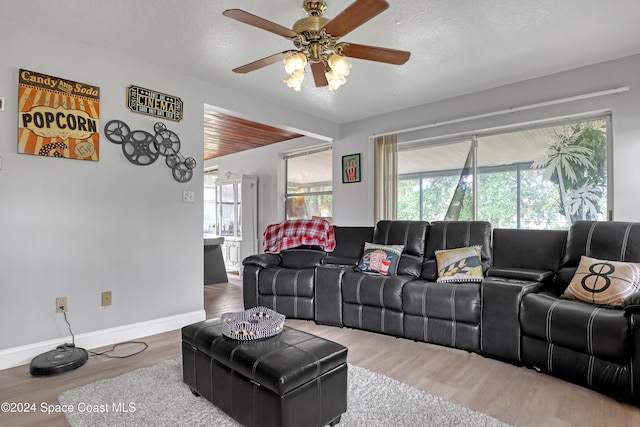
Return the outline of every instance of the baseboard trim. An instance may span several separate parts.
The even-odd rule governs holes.
[[[207,319],[205,310],[199,310],[190,312],[142,322],[75,335],[75,345],[87,349],[96,348],[178,329],[189,324]],[[6,369],[30,363],[31,359],[38,355],[56,348],[57,346],[66,342],[71,342],[71,336],[52,340],[0,350],[0,370]]]

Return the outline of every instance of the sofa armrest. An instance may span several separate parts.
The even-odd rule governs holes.
[[[623,300],[622,307],[626,314],[640,314],[640,292],[635,292]]]
[[[488,270],[486,274],[487,277],[496,277],[508,279],[537,282],[542,283],[549,283],[553,281],[555,274],[553,271],[539,270],[522,268],[504,267],[495,267],[491,266]]]
[[[312,249],[300,249],[297,248],[293,249],[288,249],[280,252],[280,260],[281,258],[280,266],[284,268],[293,269],[305,269],[318,267],[326,256],[324,251]]]
[[[632,312],[627,311],[625,307],[625,313],[629,318],[631,324],[633,348],[632,351],[632,359],[631,363],[634,367],[640,365],[640,315],[638,311]],[[632,369],[631,377],[632,383],[632,403],[637,406],[640,406],[640,369]],[[640,292],[638,292],[625,299],[625,303],[630,298],[634,299],[638,303]],[[638,304],[635,305],[637,311]]]
[[[277,266],[281,264],[281,259],[279,255],[275,254],[259,254],[251,255],[244,259],[242,263],[244,267],[251,265],[256,266],[262,268],[267,268]]]
[[[263,269],[262,267],[252,264],[244,264],[244,270],[242,279],[243,281],[243,300],[244,308],[247,309],[258,306],[259,293],[258,290],[258,282],[260,273]]]
[[[337,257],[329,255],[322,260],[322,264],[328,266],[349,267],[347,266],[354,267],[358,265],[359,259],[357,258],[349,258]]]
[[[486,277],[482,284],[482,350],[484,354],[516,364],[521,364],[521,333],[519,317],[522,297],[530,293],[536,293],[543,290],[544,285],[537,281],[522,280],[500,277]]]
[[[317,324],[336,326],[343,327],[342,310],[342,279],[346,271],[353,271],[353,267],[328,265],[324,265],[316,268],[315,305],[315,320]]]

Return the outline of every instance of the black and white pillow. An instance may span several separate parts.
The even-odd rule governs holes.
[[[598,259],[582,256],[577,269],[569,285],[562,295],[563,297],[599,305],[620,306],[626,297],[640,290],[640,264],[605,260]]]
[[[445,250],[437,250],[435,253],[438,271],[438,277],[436,281],[439,283],[456,282],[482,282],[483,278],[483,274],[481,260],[481,246],[472,246]]]

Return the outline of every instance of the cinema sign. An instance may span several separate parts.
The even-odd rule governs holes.
[[[27,70],[21,69],[19,73],[19,94],[18,153],[65,158],[99,161],[99,127],[100,91],[98,87],[59,78]]]
[[[178,97],[132,85],[127,88],[127,108],[133,112],[149,115],[163,119],[175,121],[181,121],[183,117],[183,101]]]

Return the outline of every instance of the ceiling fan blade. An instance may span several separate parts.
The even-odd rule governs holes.
[[[277,62],[282,60],[292,52],[290,51],[285,51],[258,60],[233,69],[232,71],[237,73],[244,74],[258,69]]]
[[[345,35],[387,9],[390,5],[385,0],[356,0],[328,23],[325,27],[326,32],[332,36],[338,38]]]
[[[288,38],[296,37],[297,33],[290,29],[247,12],[239,9],[228,9],[223,12],[223,15],[239,21],[276,34]]]
[[[314,80],[316,87],[320,87],[327,86],[328,82],[325,73],[325,65],[321,62],[311,63],[311,69],[313,74]]]
[[[363,45],[359,44],[345,43],[343,47],[342,52],[345,56],[355,58],[380,62],[398,65],[404,64],[410,57],[411,53],[407,51],[398,50],[372,46]]]

